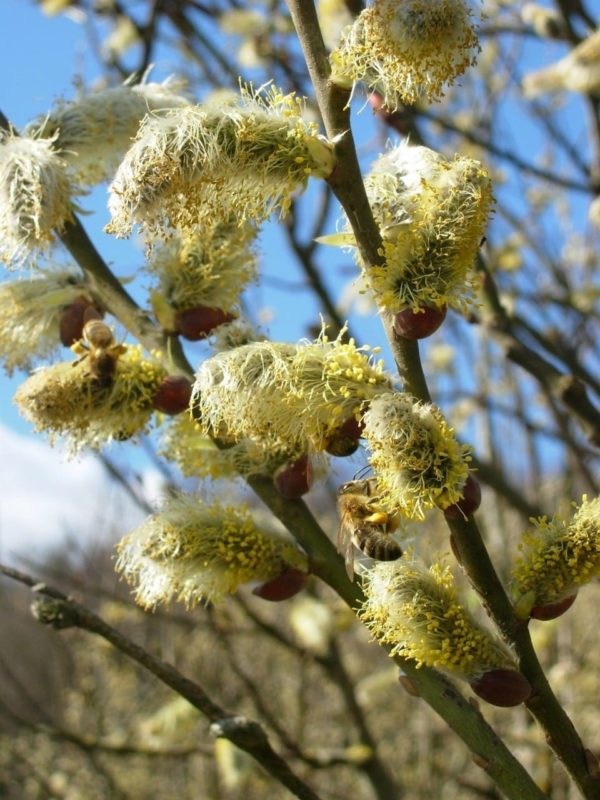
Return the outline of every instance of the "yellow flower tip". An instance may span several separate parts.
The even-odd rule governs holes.
[[[87,447],[97,448],[112,440],[125,440],[145,430],[153,413],[153,398],[166,372],[159,364],[143,357],[141,348],[137,346],[123,347],[116,361],[114,372],[110,377],[98,373],[90,356],[84,356],[76,362],[64,362],[41,369],[31,375],[18,389],[14,398],[21,414],[39,430],[45,430],[53,440],[58,436],[65,436],[73,453]]]
[[[365,276],[380,305],[394,313],[410,308],[415,311],[426,306],[449,306],[462,311],[471,303],[479,282],[472,269],[487,223],[493,201],[490,177],[478,161],[456,155],[451,161],[429,148],[412,146],[405,142],[381,156],[374,164],[365,184],[374,215],[382,234],[385,265],[365,270]]]
[[[127,84],[84,95],[72,102],[62,102],[48,114],[27,125],[26,131],[53,140],[53,149],[57,151],[68,167],[70,176],[79,183],[92,184],[105,180],[113,175],[136,133],[142,120],[147,114],[167,109],[189,105],[188,98],[177,93],[183,88],[183,83],[172,78],[160,83],[142,83],[134,86]]]
[[[191,309],[201,306],[228,311],[237,304],[244,289],[257,275],[255,244],[257,228],[249,222],[239,224],[238,219],[208,223],[192,232],[171,238],[165,242],[152,247],[147,268],[158,277],[158,288],[154,291],[153,302],[154,307],[159,297],[170,309],[179,310]]]
[[[381,643],[392,645],[391,655],[399,654],[416,662],[418,666],[426,665],[470,681],[475,679],[492,669],[513,667],[512,659],[501,643],[476,623],[461,603],[449,568],[437,563],[428,568],[424,563],[409,555],[393,562],[379,563],[365,574],[363,587],[366,599],[358,614]]]
[[[60,346],[60,327],[63,311],[75,300],[90,293],[82,277],[76,271],[56,271],[38,272],[31,278],[0,283],[0,359],[9,375],[16,369],[28,369],[34,361],[50,356]]]
[[[570,520],[557,516],[550,519],[543,517],[532,520],[533,527],[524,534],[520,547],[521,553],[513,568],[513,593],[516,598],[527,597],[531,609],[553,606],[574,596],[580,587],[600,575],[600,498],[589,500],[584,495],[581,503]]]
[[[293,95],[284,95],[274,87],[262,94],[255,93],[251,87],[243,87],[238,102],[224,105],[189,106],[149,117],[143,121],[136,140],[126,155],[112,183],[109,205],[113,219],[107,229],[117,235],[128,235],[135,223],[160,233],[166,227],[192,229],[204,220],[237,218],[241,220],[264,221],[275,209],[285,214],[294,190],[304,187],[309,174],[324,178],[333,168],[332,147],[316,135],[314,127],[302,119],[302,103]]]
[[[8,266],[21,264],[36,252],[46,249],[54,240],[55,231],[61,231],[72,215],[70,182],[66,174],[64,161],[54,152],[52,140],[46,139],[7,135],[0,139],[0,257]]]
[[[436,406],[414,400],[412,396],[402,393],[386,393],[374,398],[363,418],[364,434],[371,452],[369,459],[375,474],[378,490],[384,505],[392,510],[397,509],[410,518],[423,519],[426,510],[435,507],[446,508],[460,500],[468,472],[468,448],[459,445],[441,412]]]
[[[129,582],[136,585],[136,601],[149,610],[172,600],[184,602],[190,608],[200,602],[214,602],[237,590],[240,585],[254,581],[266,581],[279,575],[287,566],[305,572],[308,567],[308,558],[293,541],[273,532],[258,527],[245,506],[232,507],[216,503],[206,504],[198,496],[178,494],[168,500],[159,512],[151,516],[136,530],[124,538],[118,546],[117,568]]]
[[[475,64],[479,46],[473,23],[473,15],[468,2],[463,0],[375,0],[373,4],[362,12],[351,27],[343,31],[340,46],[331,54],[332,80],[339,85],[345,86],[359,80],[363,80],[382,95],[386,106],[394,111],[400,104],[413,104],[422,97],[434,102],[442,97],[444,85],[450,85],[471,66]]]
[[[196,404],[206,434],[221,437],[234,442],[246,438],[270,444],[277,451],[285,450],[291,455],[303,455],[307,450],[322,451],[331,433],[356,414],[377,394],[389,390],[389,381],[383,372],[382,363],[376,363],[361,349],[340,339],[329,341],[324,337],[297,345],[267,342],[257,342],[219,353],[203,363],[197,375],[192,402]]]

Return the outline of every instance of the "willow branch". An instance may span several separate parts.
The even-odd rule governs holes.
[[[213,701],[199,685],[185,677],[171,665],[155,657],[111,626],[90,610],[58,590],[14,569],[0,565],[0,573],[28,587],[43,598],[35,607],[35,614],[39,621],[57,629],[76,627],[100,636],[132,660],[144,667],[200,711],[212,724],[212,730],[219,737],[226,738],[253,757],[272,777],[281,783],[295,796],[303,800],[320,800],[319,796],[293,773],[287,764],[273,749],[263,728],[256,722],[230,714]]]
[[[535,693],[528,705],[544,729],[549,743],[568,770],[586,798],[597,798],[600,791],[600,781],[589,772],[584,748],[572,724],[550,689],[533,649],[526,627],[518,625],[511,606],[487,553],[475,522],[471,519],[450,525],[451,530],[462,551],[470,551],[463,562],[469,576],[499,628],[517,649],[521,669],[534,688]],[[305,56],[328,137],[336,141],[337,166],[330,180],[330,185],[346,211],[366,270],[381,262],[381,238],[369,206],[357,159],[349,119],[349,95],[329,82],[330,69],[313,2],[302,0],[286,0],[288,4]],[[416,343],[405,340],[397,340],[391,335],[389,318],[384,318],[384,324],[406,390],[422,400],[430,399]],[[465,741],[464,728],[469,722],[449,721],[443,710],[441,715]],[[514,783],[509,790],[500,782],[507,776],[503,774],[494,778],[500,787],[511,797],[523,797],[515,793]],[[517,761],[506,770],[524,773],[526,782],[531,786],[533,782]],[[426,700],[438,711],[432,700],[436,699],[434,691]],[[491,595],[486,579],[494,589]]]

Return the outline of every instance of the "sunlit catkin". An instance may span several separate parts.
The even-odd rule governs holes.
[[[46,249],[54,239],[55,232],[60,232],[72,215],[71,196],[71,185],[66,173],[64,161],[54,152],[52,140],[46,139],[5,135],[0,141],[0,258],[7,267],[17,266],[37,253]]]
[[[86,447],[98,448],[113,440],[124,440],[145,430],[153,412],[153,399],[166,373],[159,363],[142,355],[142,349],[137,346],[119,346],[120,353],[115,358],[114,374],[108,379],[96,373],[90,357],[86,356],[75,362],[63,362],[37,370],[18,388],[14,399],[22,415],[40,430],[47,432],[52,442],[59,436],[65,437],[71,453]]]
[[[391,655],[399,654],[416,662],[419,667],[424,665],[438,669],[471,682],[491,670],[514,668],[511,656],[501,643],[476,623],[460,601],[450,569],[436,562],[430,568],[417,559],[405,556],[397,561],[377,564],[363,576],[366,601],[358,614],[379,642],[392,646]]]
[[[340,338],[330,341],[325,335],[314,341],[297,345],[267,342],[257,342],[217,354],[203,363],[197,373],[192,404],[196,408],[206,433],[234,442],[249,438],[271,444],[276,449],[304,454],[308,443],[316,452],[325,449],[329,435],[351,418],[360,415],[374,396],[390,389],[381,361],[375,364],[365,348],[357,348],[352,339],[345,344]]]
[[[288,567],[307,572],[307,557],[294,542],[282,535],[256,525],[246,507],[224,505],[214,502],[206,503],[196,495],[177,494],[169,499],[159,512],[151,516],[136,530],[124,538],[118,546],[119,557],[116,568],[134,585],[137,602],[148,609],[173,600],[182,601],[190,608],[200,602],[214,602],[237,590],[240,585],[254,581],[266,581],[279,575]]]
[[[60,325],[63,312],[72,302],[86,297],[89,291],[82,276],[73,271],[39,271],[32,277],[0,283],[0,358],[9,376],[15,368],[26,369],[35,361],[49,356],[60,347]]]
[[[226,220],[234,216],[242,220],[264,221],[275,209],[283,213],[289,208],[291,193],[304,187],[309,176],[327,177],[334,167],[331,147],[317,136],[315,126],[302,118],[303,105],[294,95],[284,95],[272,86],[269,91],[260,95],[245,87],[237,100],[223,105],[190,106],[146,118],[142,124],[136,140],[126,155],[112,183],[109,205],[112,215],[109,231],[121,236],[128,235],[136,222],[158,233],[167,226],[188,229],[207,221]]]
[[[535,608],[541,608],[553,605],[576,594],[579,588],[600,575],[600,497],[589,501],[585,495],[571,519],[558,515],[551,518],[543,517],[531,520],[533,527],[525,533],[519,547],[521,554],[513,568],[513,593],[518,614],[525,617]]]
[[[386,393],[374,398],[364,416],[364,434],[370,451],[369,460],[375,474],[380,503],[391,510],[398,510],[410,518],[423,519],[425,511],[435,506],[446,508],[459,500],[468,474],[469,449],[456,441],[452,430],[436,406],[415,400],[411,395],[400,393]]]
[[[383,238],[384,265],[372,267],[366,272],[368,282],[379,304],[394,313],[409,307],[414,310],[428,306],[464,308],[472,299],[474,288],[477,284],[472,267],[486,227],[493,200],[490,177],[478,161],[457,155],[450,161],[433,150],[404,143],[382,155],[376,162],[365,181],[368,196]]]
[[[394,110],[401,104],[412,104],[422,97],[432,101],[441,99],[445,85],[450,85],[474,63],[479,48],[471,10],[466,0],[374,0],[373,4],[362,12],[351,27],[343,32],[340,46],[331,54],[332,82],[348,88],[361,79],[381,94],[387,107]]]
[[[179,93],[183,83],[170,79],[161,83],[128,84],[83,95],[73,102],[62,102],[45,116],[30,123],[25,130],[34,132],[38,136],[51,139],[53,149],[57,151],[68,167],[70,176],[79,183],[92,184],[105,180],[113,175],[136,133],[143,118],[149,113],[186,105],[190,102]]]

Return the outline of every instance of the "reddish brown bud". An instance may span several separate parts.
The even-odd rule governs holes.
[[[516,670],[507,668],[497,668],[489,671],[476,680],[470,683],[473,692],[488,703],[501,707],[512,707],[523,703],[530,697],[532,689],[527,679]]]
[[[278,469],[274,476],[274,483],[276,488],[280,495],[286,499],[298,499],[309,491],[312,484],[313,478],[312,467],[308,456],[303,456],[295,461],[287,463]]]
[[[441,325],[446,317],[447,308],[444,306],[440,307],[425,307],[420,309],[416,312],[409,308],[397,313],[394,318],[394,331],[397,336],[410,339],[422,339],[427,337],[434,333]]]
[[[83,328],[86,322],[91,318],[87,316],[93,309],[97,319],[101,319],[102,315],[100,311],[92,305],[91,300],[83,294],[75,299],[72,303],[63,310],[59,324],[59,335],[61,343],[65,346],[69,347],[82,338]]]
[[[531,617],[538,620],[548,621],[559,617],[567,611],[571,607],[575,600],[578,592],[575,593],[561,600],[546,605],[533,607],[530,613]]]
[[[273,602],[277,602],[289,599],[305,588],[308,582],[309,574],[293,568],[287,568],[278,576],[254,588],[252,593],[264,599]]]
[[[165,377],[158,389],[153,399],[153,409],[169,415],[175,415],[180,413],[188,408],[191,396],[192,388],[190,381],[182,375],[170,375]]]
[[[481,487],[477,480],[470,474],[469,474],[463,487],[463,497],[455,504],[451,505],[444,510],[444,514],[447,519],[454,520],[464,519],[472,515],[479,507],[481,503]]]
[[[232,321],[235,316],[220,309],[203,306],[198,306],[194,308],[185,310],[180,310],[175,313],[175,330],[186,339],[190,341],[197,341],[206,338],[216,328],[221,325]]]

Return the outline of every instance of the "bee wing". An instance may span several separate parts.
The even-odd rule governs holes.
[[[351,581],[354,579],[354,547],[352,539],[352,533],[351,520],[346,512],[342,517],[338,530],[336,546],[339,553],[344,556],[347,575]]]

